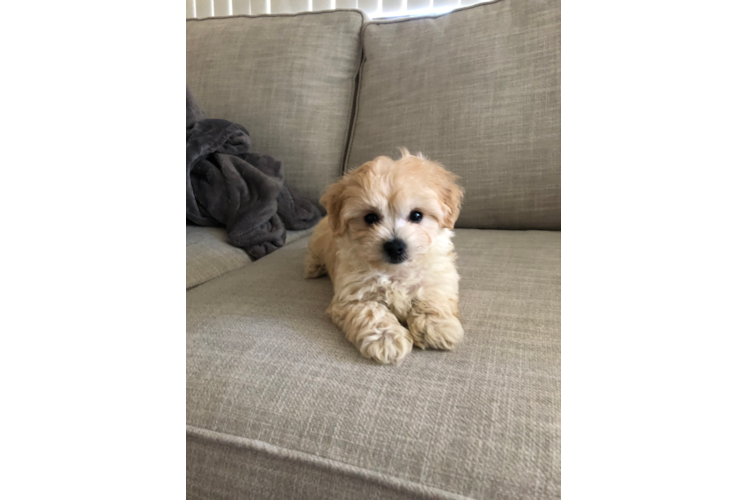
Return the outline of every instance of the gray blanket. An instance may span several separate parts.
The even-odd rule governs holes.
[[[284,184],[283,164],[270,156],[250,152],[250,136],[242,125],[219,119],[206,119],[187,87],[186,163],[187,167],[187,221],[204,226],[226,226],[230,243],[246,250],[254,258],[260,258],[285,244],[286,230],[302,230],[314,226],[324,214],[324,208],[302,197],[292,189]]]

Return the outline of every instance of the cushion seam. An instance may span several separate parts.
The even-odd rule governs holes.
[[[384,473],[301,451],[287,448],[260,441],[187,424],[187,436],[212,442],[251,450],[275,458],[293,461],[301,464],[366,481],[391,489],[424,498],[442,500],[454,500],[470,498],[458,494],[393,476]]]
[[[237,272],[251,266],[255,265],[263,259],[252,259],[250,256],[250,261],[238,267],[232,269],[225,272],[220,275],[214,277],[195,285],[189,288],[186,288],[186,292],[191,291],[205,284],[213,281],[223,277],[229,274]],[[282,251],[282,250],[290,245],[294,244],[298,241],[311,237],[312,231],[310,234],[302,236],[298,238],[291,242],[286,243],[275,252]]]
[[[346,169],[350,147],[353,135],[355,122],[357,118],[359,93],[364,62],[363,47],[363,42],[362,31],[365,24],[363,22],[358,35],[358,49],[360,60],[355,74],[351,92],[351,97],[348,108],[349,119],[345,131],[345,144],[342,152],[341,163],[339,169],[339,176],[344,174]]]
[[[361,49],[361,60],[358,72],[358,79],[355,85],[355,98],[352,103],[352,119],[349,128],[346,147],[344,153],[342,169],[340,175],[344,175],[348,168],[348,164],[356,129],[356,124],[358,119],[358,115],[360,104],[360,94],[362,86],[364,66],[366,61],[363,46],[363,30],[360,37]]]
[[[189,287],[186,287],[186,291],[189,291],[204,284],[212,281],[232,272],[247,266],[253,263],[254,261],[249,262],[245,264],[233,269],[231,269],[221,274],[208,279],[199,283],[193,285]]]

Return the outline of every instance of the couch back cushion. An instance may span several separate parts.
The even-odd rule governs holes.
[[[436,17],[370,22],[363,29],[364,62],[353,132],[345,168],[351,169],[379,155],[396,155],[397,147],[402,146],[440,162],[460,177],[467,194],[457,227],[521,229],[560,229],[560,2],[553,0],[502,0],[469,7]]]
[[[191,19],[187,21],[186,52],[187,84],[207,117],[227,119],[245,126],[250,133],[253,151],[271,155],[284,162],[287,183],[309,198],[318,200],[325,186],[334,181],[342,172],[346,143],[351,119],[356,77],[361,61],[360,31],[364,21],[364,14],[354,10],[265,16],[238,16],[226,18]]]

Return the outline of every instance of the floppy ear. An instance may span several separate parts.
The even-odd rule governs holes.
[[[345,231],[347,223],[343,220],[342,213],[345,204],[355,193],[360,191],[363,187],[366,179],[379,160],[385,159],[391,161],[388,157],[379,157],[374,160],[367,162],[353,170],[349,171],[337,182],[329,186],[319,201],[326,208],[328,215],[328,222],[334,237],[340,237]]]
[[[456,182],[457,176],[438,166],[434,176],[436,183],[440,201],[445,207],[442,226],[448,229],[454,229],[455,223],[459,216],[464,190]]]
[[[421,160],[428,161],[426,157],[424,156],[422,152],[419,152],[414,155],[411,154],[407,148],[403,147],[398,148],[401,154],[401,158],[399,159],[402,159],[408,156],[413,156]]]
[[[345,198],[344,191],[345,193],[347,177],[344,177],[337,182],[329,186],[319,201],[325,208],[327,212],[328,222],[334,237],[339,237],[344,231],[344,226],[341,219],[341,213]]]

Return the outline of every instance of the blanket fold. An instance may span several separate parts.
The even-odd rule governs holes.
[[[226,226],[230,243],[246,250],[254,258],[261,258],[284,245],[287,230],[303,230],[314,226],[324,214],[324,209],[303,197],[284,183],[283,163],[270,156],[250,152],[251,143],[249,134],[243,126],[223,119],[207,119],[187,87],[186,167],[187,220],[195,224],[205,226]]]

